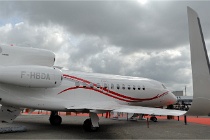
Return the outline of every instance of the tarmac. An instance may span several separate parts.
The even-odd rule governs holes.
[[[194,123],[188,122],[186,126],[183,121],[179,121],[174,119],[168,120],[165,118],[158,118],[158,122],[153,122],[149,121],[149,125],[147,125],[147,120],[129,121],[125,119],[114,120],[109,118],[100,117],[100,129],[96,132],[85,132],[82,126],[83,122],[88,116],[62,116],[62,125],[58,126],[51,126],[48,120],[50,115],[46,115],[40,114],[42,115],[21,115],[16,118],[12,125],[26,128],[26,132],[4,133],[0,134],[0,139],[210,139],[210,125]],[[210,119],[210,118],[205,117],[203,118]]]

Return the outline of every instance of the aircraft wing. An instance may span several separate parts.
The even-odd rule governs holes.
[[[180,116],[186,113],[186,111],[175,110],[165,109],[149,107],[136,106],[124,105],[118,104],[120,103],[113,102],[109,101],[111,102],[103,102],[97,103],[85,104],[77,106],[69,107],[66,109],[71,110],[73,109],[78,110],[90,110],[90,112],[95,111],[111,111],[116,112],[133,113],[143,114],[156,115],[167,115],[176,116]]]
[[[175,110],[167,109],[155,108],[149,107],[133,106],[123,105],[122,108],[113,110],[115,112],[133,113],[143,114],[156,115],[167,115],[176,116],[180,116],[186,113],[186,111]]]

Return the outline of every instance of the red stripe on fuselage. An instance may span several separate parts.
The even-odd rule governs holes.
[[[163,96],[167,94],[168,92],[168,91],[159,95],[159,94],[151,98],[147,98],[143,99],[139,98],[135,98],[123,95],[107,89],[107,88],[100,87],[100,89],[104,89],[102,90],[108,92],[106,93],[105,93],[97,89],[92,88],[88,87],[72,87],[70,88],[64,89],[64,90],[58,93],[59,94],[60,94],[69,90],[72,90],[80,88],[91,90],[94,90],[95,91],[103,94],[114,98],[120,100],[128,102],[138,102],[151,100],[162,97]],[[66,74],[62,75],[65,77],[63,78],[71,78],[72,80],[76,80],[74,79],[81,81],[85,83],[90,84],[91,82],[77,77],[68,75]],[[95,86],[97,85],[93,83],[94,87]],[[116,96],[113,96],[114,95]]]
[[[79,86],[81,87],[74,87],[68,88],[64,90],[57,94],[60,94],[67,91],[77,89],[83,89],[92,90],[103,94],[114,98],[122,101],[130,102],[132,101],[124,99],[117,97],[116,97],[110,94],[106,93],[104,93],[104,92],[97,89],[92,88],[88,87],[83,87]]]

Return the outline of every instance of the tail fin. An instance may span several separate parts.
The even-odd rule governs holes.
[[[189,34],[190,45],[191,55],[192,75],[193,81],[193,100],[192,105],[190,109],[187,113],[189,115],[206,115],[210,114],[210,70],[209,59],[207,53],[206,47],[202,31],[201,26],[200,20],[197,14],[194,10],[189,7],[187,9],[188,14]]]

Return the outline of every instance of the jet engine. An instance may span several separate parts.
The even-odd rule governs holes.
[[[61,70],[58,69],[53,67],[39,66],[7,66],[3,67],[0,67],[0,83],[10,84],[12,85],[28,87],[37,88],[50,88],[58,86],[61,84],[62,80],[63,79]]]
[[[55,54],[52,52],[48,50],[40,49],[36,48],[22,47],[10,46],[0,45],[0,65],[3,66],[9,66],[26,65],[31,65],[46,66],[51,67],[54,65],[55,59]]]

